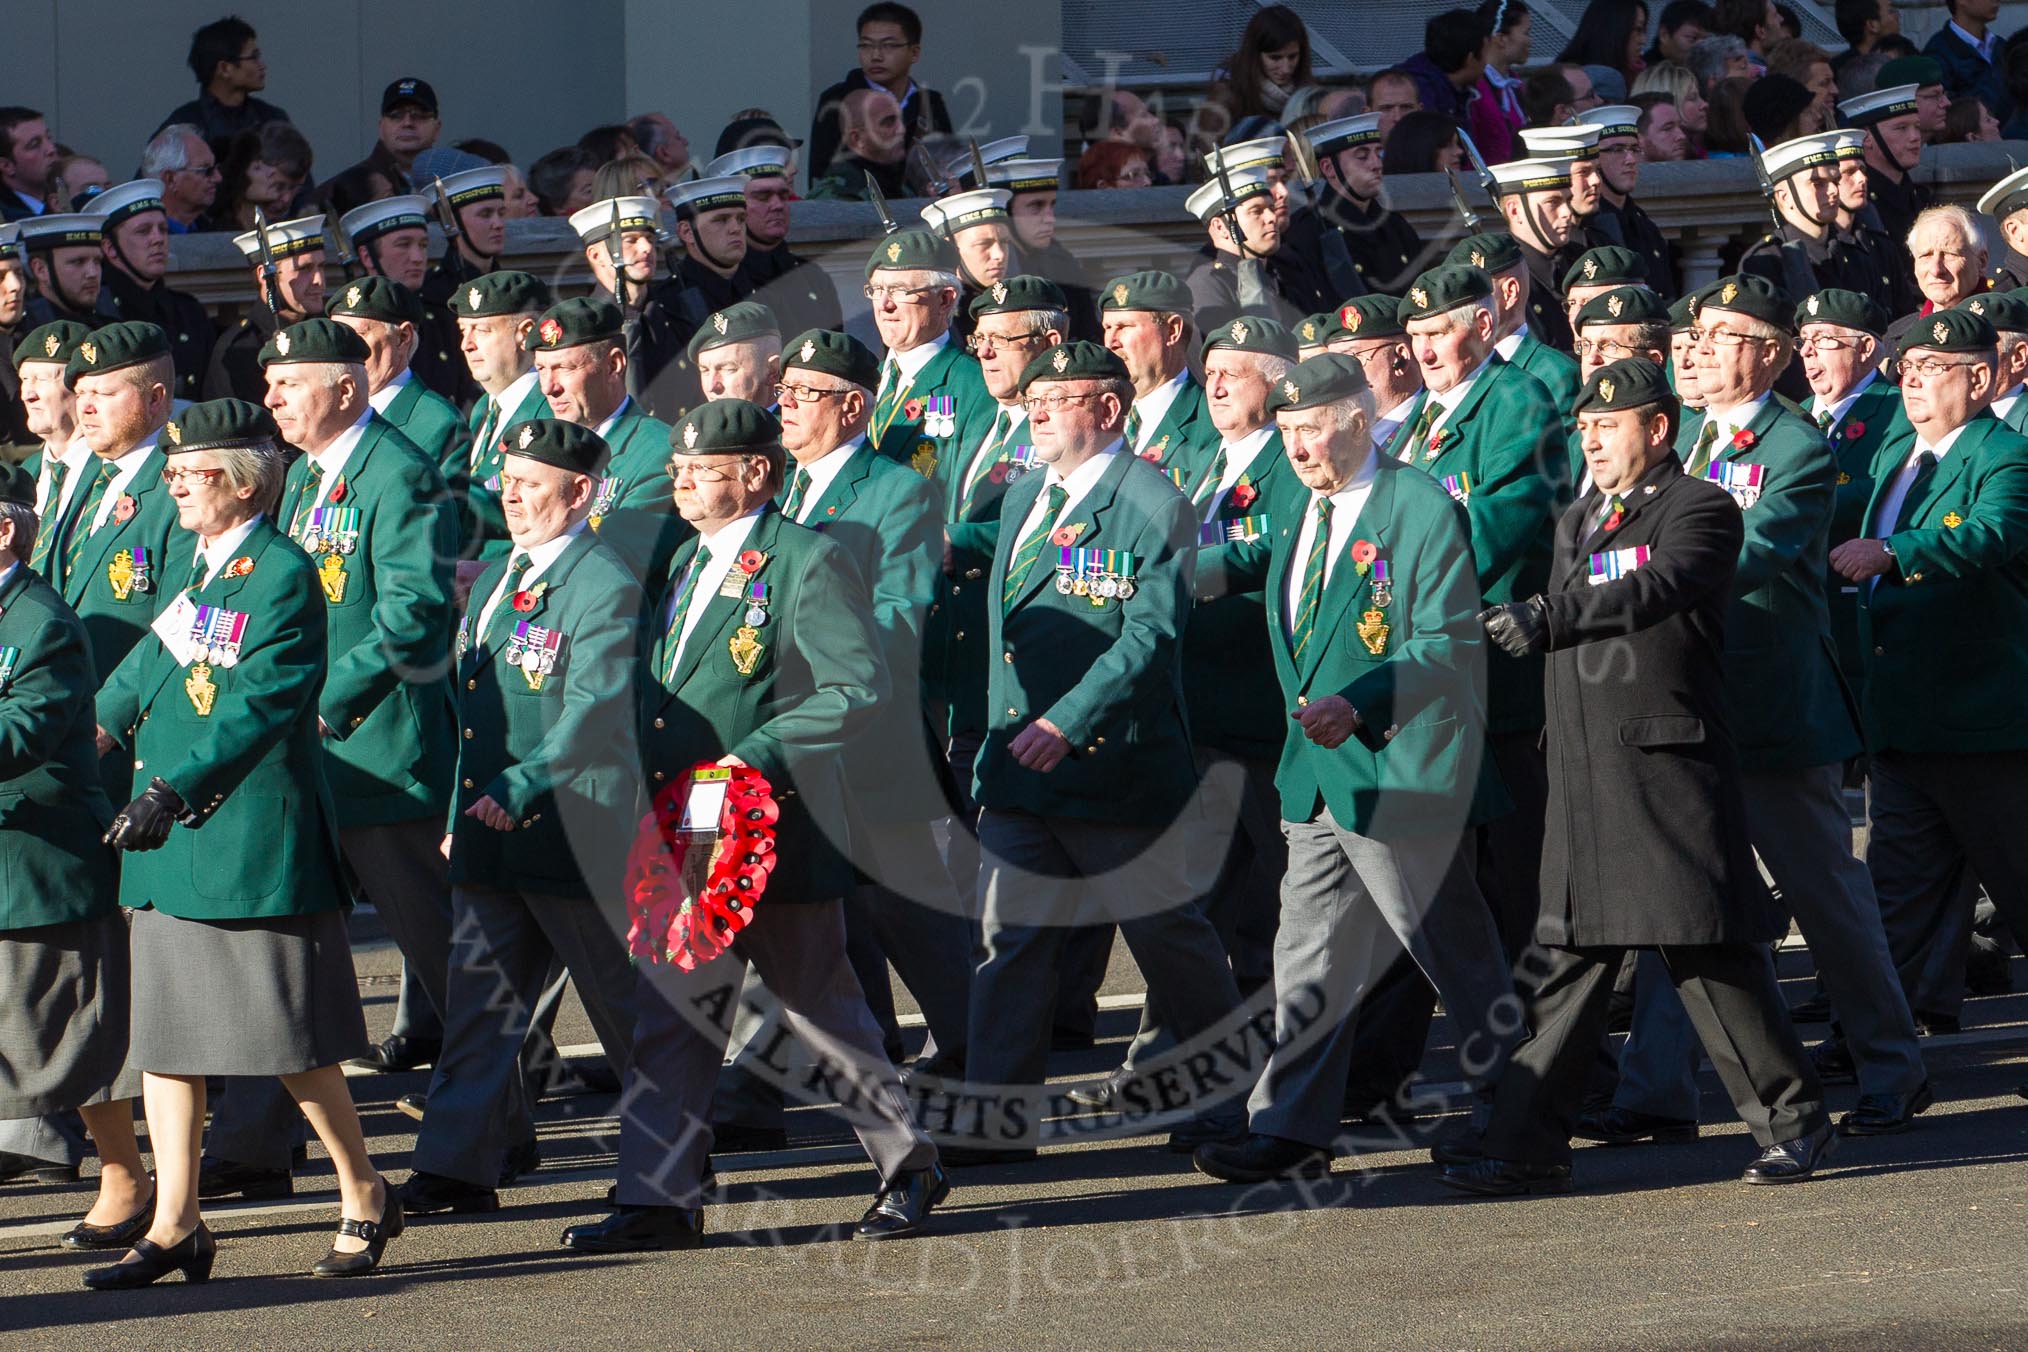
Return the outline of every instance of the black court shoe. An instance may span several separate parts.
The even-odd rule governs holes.
[[[58,1239],[63,1248],[80,1251],[103,1250],[124,1250],[132,1247],[146,1232],[154,1211],[155,1198],[152,1191],[135,1212],[125,1220],[106,1226],[91,1225],[81,1221]]]
[[[82,1275],[85,1287],[98,1290],[134,1289],[150,1285],[172,1272],[181,1271],[187,1283],[198,1284],[209,1280],[217,1251],[216,1240],[201,1221],[199,1226],[177,1244],[165,1248],[144,1237],[137,1239],[132,1246],[134,1257],[111,1266],[88,1270]]]
[[[367,1249],[355,1252],[341,1252],[333,1248],[311,1268],[311,1275],[318,1277],[349,1277],[365,1275],[378,1267],[388,1242],[403,1234],[404,1218],[400,1194],[394,1186],[384,1181],[386,1198],[380,1220],[365,1222],[342,1217],[338,1227],[338,1235],[356,1237],[366,1241]]]

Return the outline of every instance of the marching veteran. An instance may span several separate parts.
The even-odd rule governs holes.
[[[874,1240],[914,1233],[949,1190],[935,1147],[915,1123],[845,951],[844,895],[853,887],[853,871],[838,843],[847,792],[840,752],[862,735],[887,691],[867,587],[841,547],[773,510],[785,469],[779,426],[764,410],[744,400],[717,400],[686,414],[672,437],[675,503],[697,534],[676,555],[647,621],[639,689],[640,746],[650,787],[659,793],[700,765],[751,768],[765,777],[779,805],[777,866],[734,945],[780,1002],[788,1026],[816,1057],[879,1174],[878,1192],[854,1234]],[[701,1180],[710,1146],[710,1103],[727,1030],[711,1011],[730,1012],[742,976],[738,961],[721,957],[686,970],[671,961],[643,960],[636,969],[635,1065],[626,1078],[614,1215],[564,1232],[565,1247],[595,1251],[695,1248],[702,1237]]]
[[[417,376],[412,366],[428,319],[422,301],[407,287],[386,277],[366,276],[345,285],[327,303],[326,316],[353,330],[367,343],[367,394],[376,412],[440,466],[461,471],[470,463],[472,433],[456,406]]]
[[[279,1075],[333,1157],[343,1216],[332,1250],[311,1269],[319,1277],[369,1273],[403,1225],[399,1200],[371,1162],[339,1061],[364,1051],[366,1040],[345,920],[351,900],[340,869],[335,816],[324,772],[316,709],[328,654],[325,608],[314,565],[267,518],[285,473],[276,424],[264,409],[237,400],[193,405],[166,436],[164,477],[182,529],[195,537],[195,561],[152,632],[129,653],[98,696],[100,728],[130,747],[147,787],[116,815],[105,838],[124,853],[120,900],[132,910],[133,1010],[130,1062],[140,1070],[157,1180],[154,1220],[122,1262],[85,1273],[86,1285],[103,1289],[143,1286],[179,1269],[192,1282],[208,1279],[217,1248],[200,1214],[197,1177],[208,1075]]]

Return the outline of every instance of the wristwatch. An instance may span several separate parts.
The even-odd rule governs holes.
[[[1895,552],[1887,539],[1881,539],[1880,544],[1884,554],[1890,559],[1896,559]]]

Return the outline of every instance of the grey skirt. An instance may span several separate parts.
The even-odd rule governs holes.
[[[128,1069],[129,990],[129,941],[126,914],[117,912],[102,917],[0,933],[0,1085],[0,1120],[35,1116],[137,1096],[140,1086],[138,1071]]]
[[[278,1075],[316,1069],[364,1053],[368,1042],[342,908],[307,915],[224,921],[185,920],[148,908],[132,912],[133,997],[130,1060],[139,1069],[167,1075]]]

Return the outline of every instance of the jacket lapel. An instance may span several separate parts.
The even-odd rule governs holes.
[[[1329,577],[1320,601],[1316,626],[1297,666],[1302,683],[1305,687],[1346,616],[1360,609],[1371,586],[1371,569],[1362,574],[1351,556],[1352,546],[1362,538],[1375,546],[1380,560],[1387,560],[1392,547],[1390,532],[1395,471],[1386,466],[1376,466],[1372,486],[1338,556],[1329,564]]]
[[[1433,476],[1456,448],[1464,443],[1468,426],[1497,380],[1509,366],[1505,360],[1495,355],[1488,359],[1485,368],[1457,407],[1451,409],[1443,424],[1438,456],[1431,460],[1424,461],[1422,451],[1418,450],[1414,461]]]
[[[673,679],[666,683],[665,701],[686,683],[709,651],[721,650],[742,619],[746,603],[743,596],[726,596],[715,592],[708,598],[692,597],[693,608],[702,600],[705,609],[682,650]],[[750,530],[745,548],[758,551],[767,557],[767,562],[756,576],[759,581],[768,582],[768,565],[773,565],[778,535],[784,518],[770,506]],[[658,622],[666,623],[666,615],[658,615]]]
[[[1610,532],[1603,530],[1601,514],[1606,498],[1596,492],[1580,500],[1586,514],[1576,532],[1578,546],[1573,552],[1571,571],[1561,582],[1567,587],[1575,580],[1577,574],[1588,570],[1591,555],[1608,547],[1619,547],[1616,542],[1625,537],[1629,525],[1661,496],[1671,479],[1684,477],[1680,462],[1672,457],[1666,457],[1621,495],[1623,513],[1620,525]]]
[[[1400,460],[1408,438],[1428,401],[1429,393],[1426,387],[1419,390],[1413,398],[1401,424],[1396,428],[1383,451],[1389,459]]]
[[[1893,524],[1898,530],[1904,521],[1912,527],[1922,520],[1933,504],[1937,503],[1965,473],[1973,455],[2002,423],[1987,413],[1983,413],[1969,423],[1948,452],[1926,475],[1919,476],[1911,486],[1901,510],[1901,520]]]
[[[423,387],[419,379],[411,372],[410,377],[380,416],[395,425],[405,425],[411,416],[420,400]]]
[[[1061,519],[1056,529],[1074,532],[1073,548],[1088,548],[1101,533],[1103,516],[1112,503],[1120,481],[1128,469],[1134,455],[1122,446],[1088,494],[1072,508],[1069,515]],[[1054,585],[1056,550],[1061,547],[1051,543],[1046,545],[1023,581],[1019,593],[1008,610],[1018,609],[1032,599],[1046,585]],[[1015,547],[1021,542],[1017,536]]]
[[[487,617],[488,624],[497,636],[492,644],[481,643],[482,634],[472,634],[474,646],[468,654],[468,676],[484,668],[509,644],[517,621],[539,624],[549,609],[554,593],[562,587],[578,561],[596,545],[597,535],[587,527],[571,542],[557,559],[536,581],[544,590],[527,613],[512,611],[512,591],[503,596],[493,614]]]
[[[1747,459],[1760,451],[1760,444],[1785,410],[1775,394],[1770,393],[1756,415],[1742,430],[1752,436],[1751,444],[1743,446],[1733,443],[1714,447],[1713,461],[1754,463]]]
[[[862,486],[870,475],[872,469],[870,449],[863,444],[849,451],[847,463],[834,477],[824,493],[810,508],[804,519],[810,529],[821,530],[839,515],[843,514],[856,499]]]

